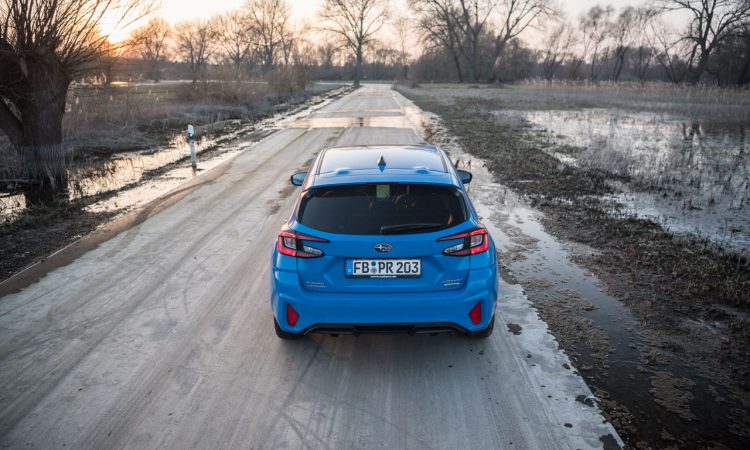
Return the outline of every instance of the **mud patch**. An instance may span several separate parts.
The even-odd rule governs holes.
[[[515,335],[520,335],[522,332],[522,328],[521,326],[517,324],[510,323],[508,324],[507,325],[508,331]]]
[[[602,442],[604,450],[622,450],[622,447],[618,444],[616,439],[611,435],[608,434],[599,438],[599,441]]]
[[[564,289],[558,289],[560,297],[546,300],[539,310],[540,317],[555,331],[555,335],[563,348],[571,349],[583,344],[600,363],[604,363],[612,349],[609,342],[608,334],[602,329],[596,326],[593,320],[582,316],[580,312],[589,304],[579,298],[576,292]],[[579,368],[584,371],[591,370],[591,366],[582,363]]]
[[[690,408],[690,403],[693,398],[691,391],[695,383],[688,379],[684,378],[677,378],[667,372],[656,372],[651,378],[651,389],[648,391],[653,394],[655,402],[674,414],[676,414],[684,420],[691,421],[696,418]]]

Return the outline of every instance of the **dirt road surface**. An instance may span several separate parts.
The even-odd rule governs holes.
[[[621,439],[586,398],[591,393],[531,307],[520,286],[503,284],[494,336],[482,342],[458,336],[314,336],[290,343],[275,338],[268,301],[270,252],[278,230],[291,211],[295,191],[289,185],[288,177],[326,146],[357,144],[399,144],[421,142],[417,108],[387,86],[373,85],[358,90],[275,133],[232,160],[198,178],[195,189],[167,196],[142,212],[150,216],[18,292],[0,298],[0,445],[9,447],[56,448],[460,448],[618,448]]]

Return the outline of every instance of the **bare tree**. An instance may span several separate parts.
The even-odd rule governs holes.
[[[654,48],[654,56],[656,60],[663,69],[667,77],[671,82],[678,83],[684,81],[684,74],[682,71],[682,67],[680,55],[682,53],[680,46],[682,39],[671,32],[665,24],[659,20],[655,20],[650,23],[649,30],[647,34],[651,48]]]
[[[609,5],[605,7],[599,6],[595,6],[591,8],[583,15],[579,19],[582,36],[583,46],[590,51],[589,69],[589,77],[590,81],[595,81],[601,71],[608,50],[605,46],[607,40],[610,36],[610,32],[612,25],[611,18],[614,13],[614,8]]]
[[[648,72],[651,68],[655,58],[655,53],[653,45],[651,43],[651,37],[649,32],[649,28],[655,17],[655,10],[643,7],[637,9],[636,31],[632,42],[634,54],[632,60],[633,71],[639,81],[644,82]]]
[[[324,43],[317,47],[317,55],[319,63],[327,72],[333,69],[334,59],[338,52],[338,48],[334,45],[330,43]]]
[[[750,21],[747,21],[741,29],[737,30],[734,39],[744,51],[740,52],[744,54],[739,62],[738,73],[736,73],[735,83],[739,86],[746,86],[750,85]]]
[[[635,53],[632,59],[633,63],[633,71],[638,80],[642,83],[646,81],[646,77],[653,64],[655,57],[654,48],[641,42],[634,50]]]
[[[251,51],[254,35],[248,19],[241,11],[232,11],[217,18],[216,31],[216,41],[224,57],[232,63],[235,71],[235,76],[238,80],[242,75],[242,65],[248,58]]]
[[[630,5],[621,10],[615,21],[612,24],[611,35],[613,40],[614,50],[614,63],[612,71],[612,80],[617,82],[621,76],[627,54],[631,48],[636,34],[638,31],[637,27],[640,17],[636,9]]]
[[[129,43],[127,42],[116,43],[118,44],[108,43],[101,49],[101,56],[97,64],[99,81],[105,86],[109,86],[113,80],[115,71],[119,68],[122,57],[126,55],[129,50]]]
[[[708,67],[710,56],[724,40],[731,36],[745,24],[750,18],[750,0],[658,0],[657,5],[661,11],[679,11],[687,13],[690,18],[690,23],[683,37],[691,46],[687,61],[690,73],[690,83],[698,83]]]
[[[285,0],[249,0],[246,6],[247,16],[262,63],[263,72],[267,73],[272,69],[279,56],[279,52],[283,52],[284,43],[288,40],[290,11]]]
[[[149,5],[136,0],[68,0],[46,1],[24,0],[3,0],[0,5],[0,68],[0,126],[23,159],[27,175],[32,182],[24,193],[28,204],[48,203],[59,199],[67,189],[66,157],[62,144],[63,134],[62,125],[69,85],[73,79],[88,73],[93,69],[108,41],[108,36],[102,33],[100,25],[105,14],[117,15],[120,25],[124,26],[145,12]]]
[[[549,81],[555,78],[557,71],[564,63],[569,54],[571,45],[574,40],[574,35],[573,30],[569,23],[562,21],[557,26],[551,28],[543,43],[544,48],[542,51],[542,69],[544,78]]]
[[[131,46],[140,56],[146,64],[146,76],[154,82],[158,82],[160,78],[159,64],[167,57],[167,39],[171,33],[171,27],[166,21],[160,18],[155,18],[150,20],[147,24],[134,31],[131,36]]]
[[[300,47],[305,45],[305,39],[302,37],[309,33],[309,27],[305,24],[289,27],[288,27],[287,32],[282,34],[281,46],[284,66],[296,65],[296,62],[300,60],[296,54]]]
[[[464,77],[460,58],[461,54],[460,48],[461,32],[457,23],[458,10],[453,0],[409,0],[409,6],[415,13],[417,17],[417,23],[422,35],[422,40],[430,47],[447,51],[453,62],[459,82],[464,82]]]
[[[205,77],[207,63],[213,49],[215,42],[216,34],[214,23],[206,20],[196,20],[192,21],[181,22],[175,26],[175,37],[177,45],[177,51],[182,60],[188,64],[192,78],[193,83]]]
[[[485,32],[491,15],[498,0],[458,0],[458,17],[457,24],[464,38],[460,47],[468,62],[468,75],[471,80],[475,81],[479,79],[480,39]]]
[[[389,15],[388,0],[325,0],[320,16],[325,22],[323,29],[339,37],[355,59],[355,67],[354,85],[359,87],[362,76],[362,69],[364,57],[364,51],[373,43],[375,34],[385,25]]]
[[[554,0],[503,0],[498,3],[496,8],[498,12],[500,25],[495,35],[494,44],[494,61],[492,65],[495,68],[498,64],[498,59],[501,58],[507,44],[511,40],[516,38],[523,32],[530,27],[537,26],[542,19],[558,16],[558,12],[555,8],[555,4]]]
[[[396,32],[397,38],[399,57],[399,64],[402,68],[402,76],[404,80],[408,79],[408,64],[410,56],[409,46],[411,21],[405,17],[399,17],[393,23]]]

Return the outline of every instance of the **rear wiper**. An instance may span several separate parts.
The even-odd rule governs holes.
[[[410,223],[406,224],[390,225],[380,226],[380,234],[395,234],[399,233],[416,231],[427,230],[444,226],[440,223]]]

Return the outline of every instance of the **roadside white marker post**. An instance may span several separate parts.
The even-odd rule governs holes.
[[[197,169],[197,161],[195,145],[195,139],[194,128],[192,125],[188,125],[187,129],[189,146],[191,159],[191,164],[193,169]]]

